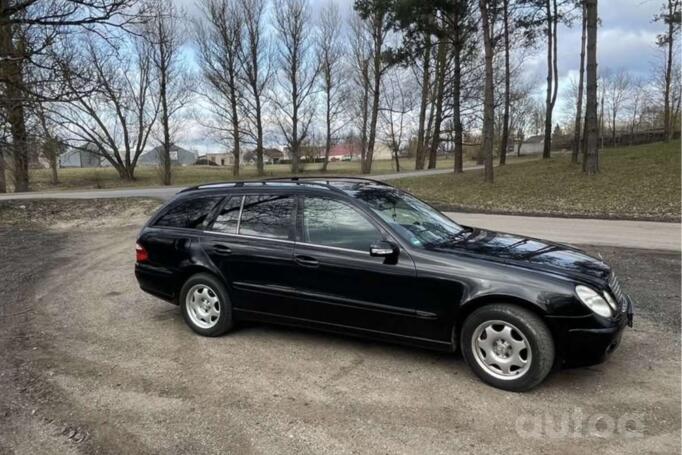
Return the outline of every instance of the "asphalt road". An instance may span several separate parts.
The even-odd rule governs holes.
[[[525,216],[496,215],[446,212],[446,214],[456,221],[462,224],[546,239],[564,243],[588,245],[613,246],[619,247],[676,251],[681,251],[681,227],[679,223],[590,219],[560,218]]]
[[[480,382],[456,355],[264,324],[242,324],[233,332],[220,338],[200,338],[185,326],[178,308],[139,291],[133,273],[135,236],[146,217],[125,212],[108,218],[46,223],[47,229],[29,226],[0,228],[0,414],[0,453],[33,454],[281,454],[450,453],[473,454],[584,453],[615,454],[680,453],[680,338],[679,333],[680,255],[673,252],[590,247],[590,253],[603,255],[619,273],[623,286],[639,302],[634,328],[626,330],[621,345],[604,365],[553,372],[543,385],[529,393],[517,394],[496,390]]]

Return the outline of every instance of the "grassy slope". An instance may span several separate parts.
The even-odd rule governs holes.
[[[491,185],[483,183],[481,171],[471,171],[455,176],[451,174],[426,177],[400,179],[393,183],[438,206],[449,209],[484,212],[538,214],[639,219],[680,220],[680,140],[667,144],[659,143],[607,150],[600,155],[601,174],[590,178],[581,173],[580,166],[571,164],[567,155],[557,156],[548,161],[540,160],[495,169],[495,183]]]

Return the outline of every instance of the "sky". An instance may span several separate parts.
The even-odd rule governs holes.
[[[598,33],[598,63],[600,72],[608,68],[613,71],[624,70],[635,76],[648,77],[651,73],[652,69],[660,60],[661,50],[655,44],[657,35],[663,31],[663,24],[654,22],[653,18],[660,10],[665,0],[599,0],[599,15],[601,22]],[[559,95],[554,117],[559,121],[568,120],[567,95],[570,78],[577,78],[579,66],[580,20],[576,19],[572,26],[560,26],[558,32],[558,51]],[[544,100],[546,69],[546,49],[540,46],[524,63],[524,77],[528,80],[537,82],[534,95]],[[216,144],[208,139],[203,139],[206,135],[197,128],[193,127],[188,130],[183,142],[201,153],[209,150],[214,151]],[[196,0],[174,0],[190,15],[196,15],[199,11]],[[328,0],[310,0],[313,19],[319,10]],[[335,0],[340,6],[341,11],[348,13],[352,8],[353,0]]]

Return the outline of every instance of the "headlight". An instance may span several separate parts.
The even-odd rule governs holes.
[[[613,297],[610,293],[605,291],[604,296],[607,302],[613,311],[616,312],[618,307],[617,303]]]
[[[604,317],[611,317],[613,314],[609,305],[605,299],[592,289],[586,286],[578,285],[576,288],[576,292],[580,300],[595,313]]]

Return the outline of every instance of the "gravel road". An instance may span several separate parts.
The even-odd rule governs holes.
[[[186,327],[177,308],[140,292],[133,277],[134,239],[143,219],[137,213],[109,211],[107,221],[66,221],[48,229],[31,223],[0,228],[0,393],[0,453],[38,454],[75,453],[269,453],[520,453],[680,453],[680,253],[599,247],[588,250],[602,254],[619,271],[623,285],[638,299],[636,326],[625,334],[622,345],[605,365],[553,373],[545,384],[531,393],[513,394],[488,387],[473,377],[459,356],[306,331],[256,324],[244,325],[230,335],[214,339],[198,337]]]

